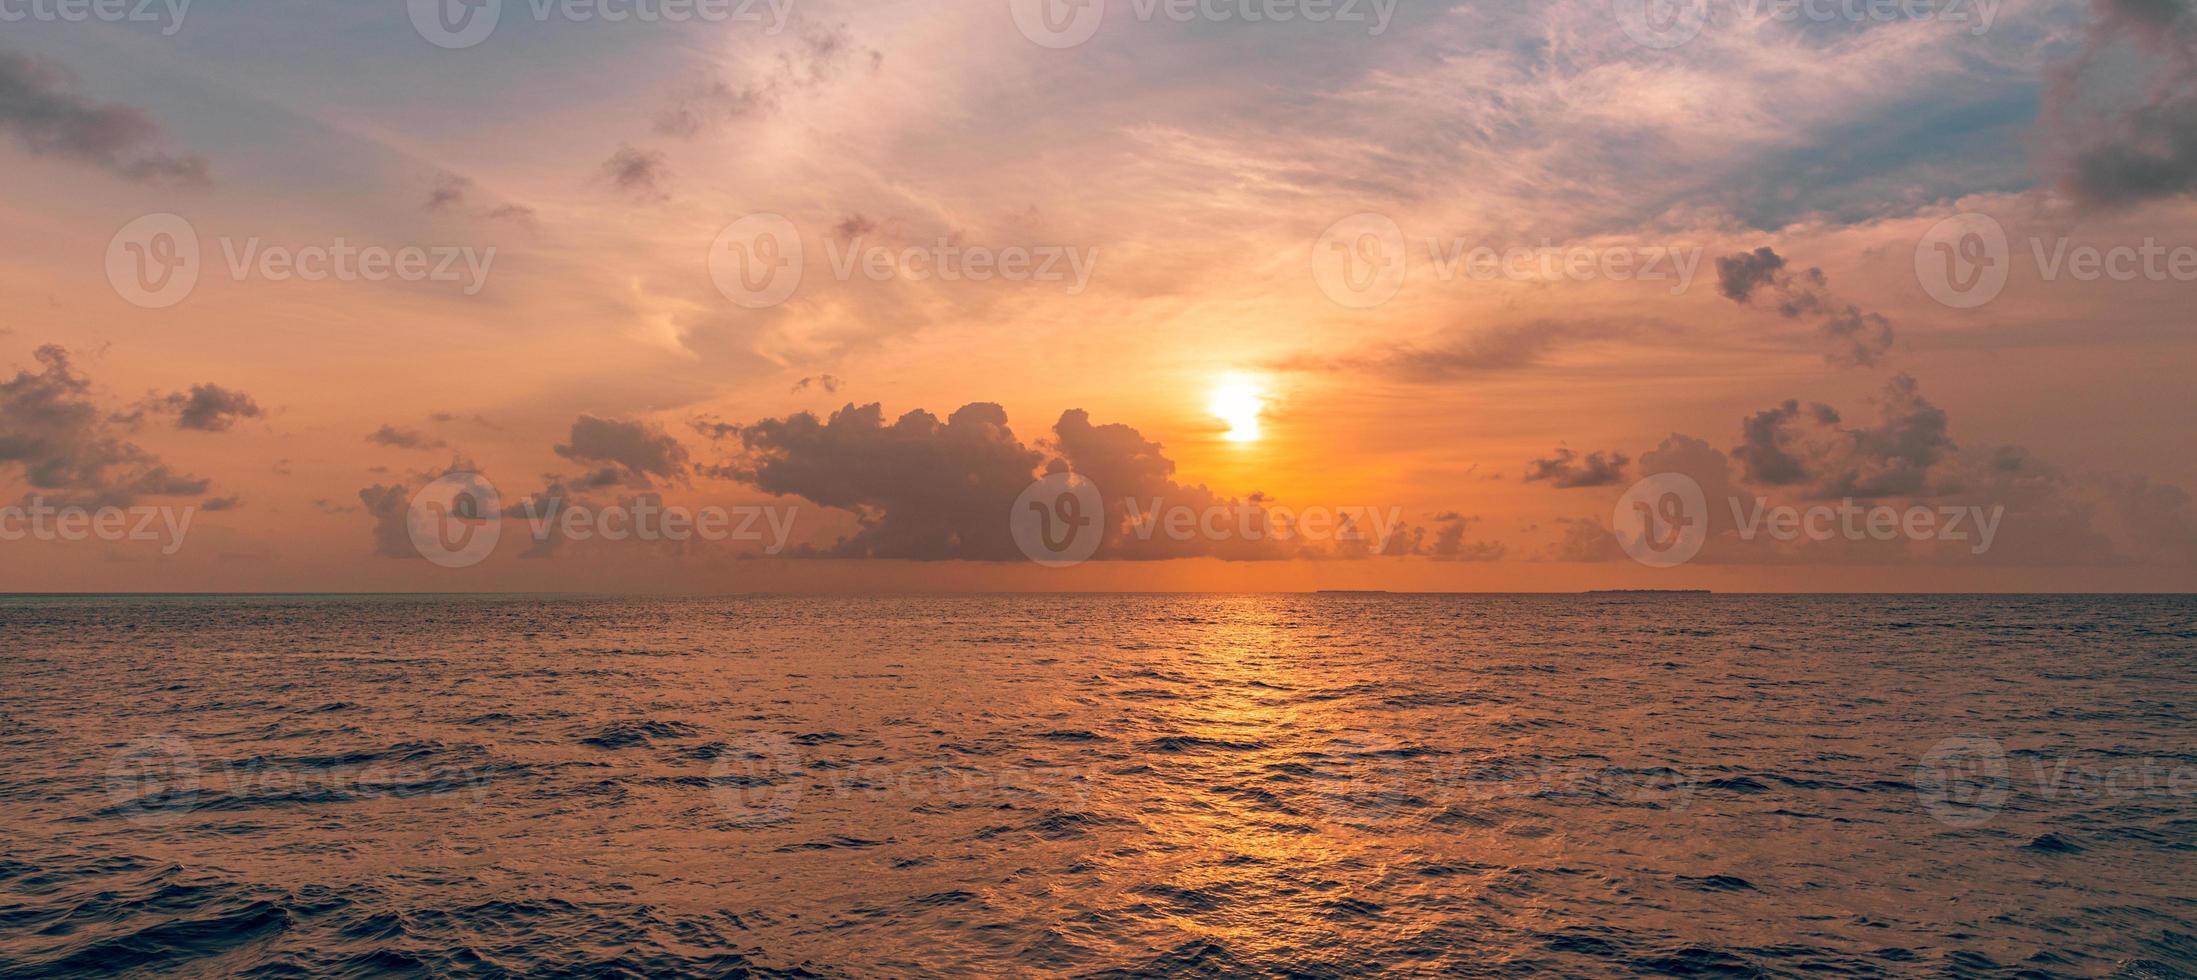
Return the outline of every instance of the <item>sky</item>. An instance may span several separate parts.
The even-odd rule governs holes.
[[[2197,0],[1551,0],[930,0],[391,0],[237,5],[0,0],[0,502],[0,591],[1492,590],[2185,591],[2197,586],[2197,322]]]

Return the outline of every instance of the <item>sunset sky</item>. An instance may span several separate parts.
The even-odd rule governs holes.
[[[84,506],[190,508],[185,541],[0,541],[0,589],[19,591],[717,591],[761,589],[2186,590],[2197,586],[2197,316],[2197,8],[2188,0],[1941,2],[1930,17],[1787,19],[1721,0],[1680,40],[1625,0],[1362,2],[1331,19],[1246,22],[1234,0],[1188,15],[1112,0],[1086,41],[1038,34],[1022,0],[731,3],[732,19],[607,23],[505,0],[491,35],[467,47],[432,44],[403,1],[191,5],[180,24],[21,20],[0,30],[0,380],[0,497]],[[458,569],[422,559],[405,535],[413,494],[453,470],[492,482],[503,505],[767,508],[793,521],[778,555],[756,542],[532,541],[518,516],[486,561]],[[1741,539],[1727,501],[1999,511],[1994,541]],[[1121,523],[1125,499],[1175,506],[1395,514],[1386,541],[1141,537]],[[1072,470],[1097,488],[1108,530],[1091,561],[1052,569],[1027,561],[1008,532],[1018,495],[1048,470]],[[1628,487],[1677,472],[1706,489],[1711,535],[1696,559],[1663,569],[1630,558],[1611,530]],[[450,277],[282,278],[256,256],[336,246],[448,255]],[[199,243],[195,286],[158,309],[116,282],[156,256],[126,226],[176,214]],[[799,281],[783,299],[742,290],[762,229],[791,227],[800,240]],[[945,247],[1032,259],[1021,275],[929,276]]]

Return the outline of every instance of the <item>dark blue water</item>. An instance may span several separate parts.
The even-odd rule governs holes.
[[[626,599],[322,598],[0,599],[0,975],[785,975],[864,976],[1448,973],[2188,976],[2197,972],[2197,601],[2185,598],[1291,596]]]

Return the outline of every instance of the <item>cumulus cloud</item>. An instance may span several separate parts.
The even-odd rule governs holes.
[[[202,157],[170,154],[151,149],[162,141],[163,129],[139,108],[97,102],[74,93],[74,79],[66,70],[54,64],[14,52],[0,51],[0,131],[5,131],[30,153],[87,162],[133,182],[170,186],[202,185],[209,182],[207,163]]]
[[[1002,407],[978,402],[964,407],[942,421],[927,411],[913,411],[886,425],[881,405],[845,406],[823,421],[810,412],[743,425],[739,434],[747,455],[728,473],[771,494],[798,497],[855,514],[860,529],[827,551],[834,556],[924,560],[959,559],[994,561],[1021,558],[1009,534],[1008,517],[1012,504],[1031,481],[1043,455],[1021,444],[1009,427]]]
[[[1002,407],[973,402],[942,420],[926,411],[911,411],[888,424],[880,405],[846,406],[824,420],[809,412],[740,426],[743,456],[720,471],[771,494],[796,497],[854,514],[858,530],[834,544],[808,553],[827,556],[921,560],[1019,561],[1024,559],[1009,530],[1014,503],[1043,472],[1073,472],[1096,486],[1101,504],[1097,558],[1133,561],[1204,557],[1243,561],[1427,553],[1442,541],[1423,532],[1397,540],[1385,514],[1364,513],[1368,508],[1329,508],[1323,516],[1335,530],[1307,542],[1311,510],[1293,511],[1260,494],[1234,498],[1174,479],[1175,465],[1161,445],[1124,424],[1095,424],[1082,409],[1063,412],[1044,445],[1026,445],[1012,430]],[[1170,528],[1163,515],[1180,511],[1227,527],[1224,535]],[[1462,541],[1461,533],[1441,554],[1457,560],[1487,554],[1492,544]]]
[[[1779,315],[1791,320],[1813,319],[1826,346],[1825,359],[1836,365],[1850,367],[1876,366],[1888,356],[1896,337],[1890,320],[1879,314],[1867,312],[1852,304],[1839,302],[1828,291],[1828,281],[1820,269],[1790,270],[1786,259],[1767,246],[1717,259],[1720,293],[1737,303],[1748,306],[1766,295]]]
[[[2093,206],[2120,207],[2197,192],[2197,0],[2095,0],[2093,23],[2080,55],[2054,72],[2046,96],[2046,120],[2057,141],[2064,188],[2077,200]]]
[[[558,455],[579,463],[603,466],[588,482],[599,486],[620,483],[644,487],[651,485],[653,479],[677,481],[685,479],[689,472],[690,457],[684,445],[655,425],[640,421],[608,420],[582,414],[572,425],[568,441],[553,448]]]
[[[1582,458],[1567,448],[1557,448],[1554,457],[1530,461],[1525,477],[1526,482],[1551,482],[1558,490],[1612,485],[1622,480],[1630,458],[1620,452],[1593,452]]]
[[[1889,381],[1880,398],[1880,422],[1872,428],[1845,428],[1837,411],[1822,403],[1804,408],[1794,400],[1752,416],[1742,424],[1743,442],[1732,451],[1749,481],[1766,485],[1797,487],[1818,498],[1899,496],[1926,492],[1932,468],[1958,449],[1951,438],[1948,415],[1923,397],[1914,378],[1903,374]]]
[[[142,496],[195,496],[205,493],[212,481],[177,473],[156,456],[120,438],[113,421],[93,402],[91,380],[74,370],[65,348],[49,344],[36,350],[39,372],[19,371],[13,379],[0,384],[0,466],[14,463],[33,492],[56,491],[71,501],[96,505],[127,505]]]

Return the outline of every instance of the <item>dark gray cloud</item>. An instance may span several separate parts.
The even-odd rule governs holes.
[[[2099,207],[2123,207],[2197,192],[2197,0],[2095,0],[2093,26],[2077,59],[2054,70],[2046,98],[2046,120],[2059,146],[2062,185],[2078,202]]]
[[[833,556],[926,560],[958,559],[997,561],[1020,559],[1007,525],[1012,504],[1033,479],[1043,454],[1022,445],[1009,427],[1002,407],[978,402],[961,408],[943,421],[928,412],[913,411],[886,425],[880,405],[846,406],[823,421],[811,412],[757,422],[739,429],[746,456],[727,473],[770,494],[798,497],[855,514],[860,530],[826,551]]]
[[[445,446],[443,440],[414,429],[400,428],[389,424],[385,424],[365,437],[366,442],[402,449],[439,449]]]
[[[188,391],[152,396],[134,406],[130,412],[115,416],[115,420],[134,426],[142,423],[149,416],[158,415],[173,416],[178,429],[212,432],[229,431],[238,419],[263,417],[264,412],[250,395],[211,384],[193,385]]]
[[[1531,461],[1524,478],[1528,482],[1549,482],[1559,489],[1587,488],[1612,485],[1622,480],[1630,460],[1625,454],[1614,452],[1593,452],[1582,458],[1567,448],[1557,448],[1553,457]]]
[[[1013,504],[1043,472],[1071,471],[1095,485],[1101,501],[1099,559],[1138,561],[1206,557],[1243,561],[1424,552],[1425,533],[1396,542],[1379,538],[1392,528],[1368,526],[1314,544],[1295,531],[1287,541],[1279,537],[1281,506],[1260,494],[1237,499],[1174,480],[1175,465],[1160,445],[1123,424],[1094,424],[1083,410],[1063,412],[1044,445],[1025,445],[1010,428],[1003,408],[975,402],[942,419],[918,410],[887,424],[880,405],[846,406],[824,420],[809,412],[740,426],[743,456],[718,471],[771,494],[801,498],[855,515],[858,531],[810,555],[923,560],[1021,561],[1025,558],[1010,534]],[[1227,534],[1170,531],[1154,515],[1181,511],[1225,523]],[[1448,555],[1458,558],[1485,544],[1459,542]],[[1358,520],[1334,509],[1336,524]]]
[[[75,371],[65,349],[51,344],[36,350],[39,372],[19,371],[13,379],[0,384],[0,466],[13,463],[34,493],[60,493],[66,501],[94,505],[126,505],[143,496],[196,496],[205,493],[212,481],[177,473],[156,456],[121,438],[114,421],[93,402],[91,380]]]
[[[679,441],[653,424],[637,421],[609,420],[583,415],[573,422],[568,442],[553,447],[558,455],[579,463],[602,466],[597,477],[608,476],[608,482],[593,480],[594,485],[617,483],[646,487],[656,479],[678,481],[686,479],[689,472],[689,453]]]
[[[74,92],[74,79],[66,70],[54,64],[14,52],[0,51],[0,131],[5,131],[30,153],[87,162],[130,181],[169,186],[203,185],[209,182],[207,162],[199,156],[175,155],[153,149],[163,141],[163,130],[148,114],[134,107],[96,102]]]
[[[667,188],[670,176],[668,160],[661,152],[624,146],[618,149],[602,166],[602,172],[615,188],[621,192],[641,200],[662,200],[668,197]]]
[[[1850,367],[1876,366],[1887,357],[1896,339],[1891,320],[1879,314],[1867,312],[1852,304],[1840,302],[1829,293],[1827,280],[1820,269],[1791,270],[1786,259],[1767,246],[1717,259],[1720,293],[1741,305],[1755,305],[1757,300],[1768,296],[1779,315],[1792,320],[1810,319],[1816,323],[1818,336],[1826,343],[1825,358],[1835,365]]]
[[[792,393],[799,393],[814,387],[820,388],[827,393],[836,393],[842,384],[841,380],[835,376],[828,374],[818,376],[801,378],[792,388]]]
[[[1946,413],[1923,398],[1916,380],[1903,374],[1889,381],[1880,398],[1881,421],[1872,428],[1843,427],[1838,411],[1820,404],[1804,409],[1795,401],[1755,415],[1742,424],[1742,443],[1731,452],[1748,481],[1762,485],[1799,488],[1809,496],[1820,498],[1911,496],[1928,492],[1932,468],[1956,452]]]

